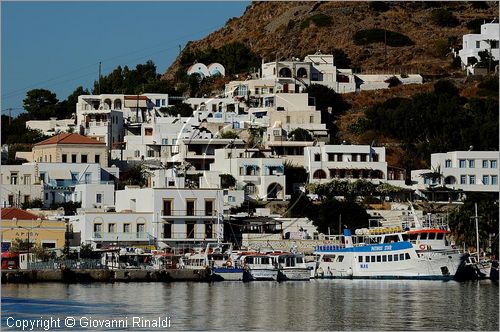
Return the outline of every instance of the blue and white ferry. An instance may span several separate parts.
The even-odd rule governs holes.
[[[422,240],[417,242],[410,240],[406,230],[394,227],[379,231],[375,234],[369,233],[355,236],[353,240],[350,230],[346,229],[343,236],[337,236],[337,244],[316,246],[315,251],[318,261],[314,277],[321,278],[376,278],[399,279],[436,279],[447,280],[453,278],[460,264],[462,255],[459,250],[445,243],[446,239],[442,237],[443,246],[434,245],[438,249],[433,249]],[[421,232],[426,235],[433,230],[423,229],[412,233]],[[436,233],[442,234],[443,229],[435,229]],[[437,244],[435,238],[432,244]]]

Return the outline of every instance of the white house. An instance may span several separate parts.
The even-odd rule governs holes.
[[[213,186],[213,182],[218,180],[220,174],[231,174],[236,180],[236,188],[240,188],[245,190],[245,194],[251,198],[256,199],[270,200],[274,199],[283,200],[285,184],[284,163],[282,158],[272,155],[270,150],[227,148],[215,150],[215,159],[214,163],[210,165],[210,171],[205,173],[204,179],[209,183],[202,186]]]
[[[40,180],[35,164],[25,164],[21,165],[2,165],[0,172],[1,173],[0,180],[1,206],[2,208],[11,207],[20,207],[22,203],[27,203],[36,199],[43,199],[43,192],[44,194],[43,184]]]
[[[336,179],[342,180],[347,179],[351,180],[364,179],[377,183],[387,180],[388,167],[385,158],[385,148],[381,147],[374,147],[367,145],[326,145],[322,146],[304,147],[304,166],[309,174],[309,183],[324,183]]]
[[[223,65],[219,63],[212,63],[208,65],[208,66],[202,63],[194,63],[194,64],[187,68],[187,75],[198,74],[203,78],[204,77],[215,76],[225,76],[225,69]]]
[[[486,23],[481,25],[481,29],[479,34],[469,34],[463,35],[462,49],[457,53],[461,60],[462,66],[467,72],[467,74],[474,74],[474,64],[480,60],[479,52],[484,51],[489,51],[494,60],[500,60],[499,51],[499,40],[500,28],[499,23]],[[473,63],[471,63],[471,57],[477,60]]]
[[[57,118],[51,118],[48,120],[32,120],[26,121],[26,128],[35,130],[39,130],[46,136],[51,136],[59,133],[66,132],[70,132],[75,130],[75,119],[65,119],[57,120]]]
[[[431,169],[427,170],[416,170],[411,172],[412,182],[416,183],[416,189],[422,190],[434,186],[444,186],[449,188],[466,192],[499,192],[500,187],[498,182],[499,170],[498,166],[499,158],[499,151],[451,151],[453,152],[431,154]]]

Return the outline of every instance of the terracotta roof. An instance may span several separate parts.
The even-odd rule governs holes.
[[[127,100],[148,100],[150,99],[146,96],[140,96],[135,95],[131,96],[124,96],[124,99]]]
[[[63,133],[61,134],[55,135],[39,143],[35,144],[35,146],[43,145],[58,144],[92,144],[105,145],[105,143],[96,140],[91,138],[74,133]]]
[[[24,210],[17,208],[2,208],[1,211],[1,219],[4,220],[10,220],[14,218],[18,220],[36,220],[41,217],[39,217],[39,216]]]

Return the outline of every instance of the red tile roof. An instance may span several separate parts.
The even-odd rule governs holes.
[[[59,144],[88,144],[105,145],[105,143],[98,141],[94,139],[74,133],[63,133],[51,137],[34,145],[37,146],[42,145]]]
[[[10,220],[14,218],[18,220],[36,220],[41,217],[39,217],[39,216],[24,210],[17,208],[2,208],[1,211],[1,219],[4,220]]]

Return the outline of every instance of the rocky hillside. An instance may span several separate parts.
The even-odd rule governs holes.
[[[351,67],[358,68],[364,72],[387,70],[391,71],[420,73],[425,75],[448,74],[454,70],[450,67],[451,60],[446,55],[449,44],[460,43],[462,35],[470,32],[484,20],[488,22],[498,16],[498,2],[364,2],[320,1],[318,2],[255,2],[249,5],[242,16],[228,20],[224,27],[212,33],[203,39],[188,43],[185,51],[205,50],[210,47],[217,48],[232,42],[242,42],[258,56],[267,61],[297,57],[301,58],[305,55],[319,50],[323,53],[328,53],[335,49],[343,49],[352,62]],[[178,58],[165,73],[165,78],[172,78],[180,65]],[[383,29],[387,29],[387,48],[384,43]]]

